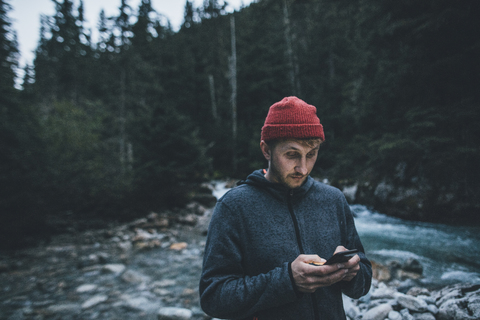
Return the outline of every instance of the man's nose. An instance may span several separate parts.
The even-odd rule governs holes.
[[[296,172],[303,174],[301,175],[305,175],[309,172],[308,171],[306,163],[306,159],[303,158],[299,160],[299,162],[295,168]]]

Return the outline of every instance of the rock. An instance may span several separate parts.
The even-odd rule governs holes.
[[[472,310],[469,308],[471,307],[469,303],[467,298],[462,299],[453,299],[447,301],[441,305],[438,311],[437,318],[440,320],[454,319],[471,320],[476,320],[480,319],[480,313],[477,308],[473,314]]]
[[[96,305],[106,301],[108,298],[108,296],[99,294],[101,295],[96,295],[91,298],[87,300],[81,305],[82,309],[87,309],[92,307]]]
[[[355,319],[360,313],[360,311],[359,307],[354,304],[353,299],[352,299],[345,295],[343,295],[343,304],[346,315],[351,319]]]
[[[175,243],[170,246],[170,249],[173,250],[180,251],[186,248],[187,248],[188,244],[185,242],[181,242],[179,243]]]
[[[412,258],[409,258],[403,263],[402,268],[404,271],[409,272],[416,273],[420,275],[422,275],[423,271],[423,267],[420,262],[416,259]]]
[[[135,229],[135,234],[133,238],[132,237],[132,241],[136,242],[137,241],[144,241],[153,239],[157,239],[157,237],[156,235],[146,231],[142,229]]]
[[[8,264],[1,262],[0,263],[0,273],[8,272],[10,268],[9,268]]]
[[[169,226],[169,222],[168,218],[159,216],[157,213],[153,213],[153,212],[147,216],[147,221],[148,225],[146,225],[150,228],[166,228]]]
[[[379,264],[373,261],[371,261],[372,265],[372,268],[373,278],[378,280],[379,281],[387,281],[391,280],[391,276],[390,269],[386,266]]]
[[[422,295],[418,295],[417,298],[424,300],[427,304],[432,305],[436,304],[435,303],[435,299],[433,297],[429,296]]]
[[[436,315],[437,314],[439,310],[438,309],[435,305],[430,305],[430,303],[427,307],[428,311],[434,315]]]
[[[198,216],[192,213],[193,214],[188,214],[180,216],[177,219],[178,222],[185,225],[195,226],[197,224],[198,220]]]
[[[363,315],[362,320],[384,320],[391,311],[393,311],[392,306],[388,303],[384,303],[369,310]]]
[[[420,279],[422,276],[423,275],[413,272],[406,271],[402,269],[398,269],[395,275],[396,278],[401,280],[410,279],[415,279],[413,280]]]
[[[168,290],[161,288],[157,288],[153,289],[153,291],[156,295],[161,296],[167,296],[172,294],[172,292]]]
[[[85,284],[78,287],[77,286],[76,292],[79,293],[89,292],[95,290],[98,286],[94,284]]]
[[[153,240],[142,242],[136,242],[135,244],[135,248],[140,249],[150,249],[158,247],[161,247],[162,243],[157,239],[153,239]]]
[[[400,313],[402,316],[402,320],[414,320],[414,317],[410,314],[408,309],[402,309],[400,312]]]
[[[408,295],[397,292],[395,295],[395,298],[398,303],[404,307],[412,311],[417,312],[423,312],[429,310],[427,309],[428,305],[424,300]]]
[[[186,209],[198,216],[202,216],[206,213],[207,209],[203,206],[201,204],[194,202],[190,202],[186,207]]]
[[[390,311],[388,314],[388,319],[391,320],[402,320],[402,316],[399,312],[395,311]]]
[[[434,294],[437,298],[438,313],[436,317],[440,320],[453,319],[480,319],[480,284],[473,285],[469,284],[460,284],[443,288]]]
[[[387,287],[384,283],[380,283],[377,289],[373,290],[373,292],[371,292],[371,298],[374,299],[394,299],[394,295],[396,292],[397,291],[392,288]]]
[[[135,284],[145,283],[149,281],[150,279],[149,277],[144,275],[139,272],[131,270],[127,270],[122,274],[121,279],[129,283],[137,283]]]
[[[81,257],[79,261],[77,263],[77,267],[80,269],[87,267],[89,267],[95,265],[99,263],[99,258],[98,256],[94,254],[90,254],[89,256]]]
[[[193,314],[191,310],[183,308],[169,307],[163,307],[158,311],[157,318],[159,320],[188,320],[192,318]]]
[[[122,273],[126,268],[126,266],[122,264],[107,264],[102,267],[102,271],[106,273],[112,273],[118,275]]]
[[[435,316],[430,313],[417,313],[413,315],[414,320],[436,320]]]
[[[127,251],[131,250],[131,249],[133,246],[131,242],[129,241],[123,241],[125,242],[120,242],[119,241],[118,246],[121,250],[126,252]]]
[[[430,296],[430,293],[428,289],[419,287],[413,287],[408,290],[407,295],[415,296],[415,297],[420,295],[429,296]]]
[[[342,190],[343,193],[345,197],[349,203],[353,203],[355,202],[355,198],[358,188],[358,183],[356,183],[356,184],[348,186],[344,186]]]
[[[47,308],[47,313],[55,314],[62,313],[71,313],[76,314],[80,313],[82,307],[78,304],[72,303],[68,303],[64,304],[52,305]]]
[[[201,204],[208,208],[214,207],[217,201],[217,198],[212,194],[203,193],[201,194],[197,194],[192,197],[192,200]]]
[[[132,309],[138,310],[146,312],[153,312],[158,309],[159,305],[159,302],[153,302],[148,299],[145,297],[139,296],[141,297],[132,297],[128,295],[123,295],[122,298],[127,306]]]
[[[479,320],[480,318],[480,297],[478,296],[471,298],[468,299],[468,308],[473,316],[478,318]]]
[[[175,286],[177,283],[178,282],[172,279],[163,279],[165,280],[156,281],[151,284],[155,287],[162,287],[160,288],[166,287]]]

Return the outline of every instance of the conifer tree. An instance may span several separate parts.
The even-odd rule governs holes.
[[[44,180],[43,171],[44,158],[37,119],[35,111],[27,105],[21,103],[15,84],[15,72],[18,62],[18,48],[8,15],[10,7],[7,1],[0,0],[0,148],[3,152],[0,152],[0,248],[9,249],[20,246],[31,240],[33,235],[41,231],[44,224],[45,211],[41,210],[40,206],[42,202],[41,191],[41,184]]]

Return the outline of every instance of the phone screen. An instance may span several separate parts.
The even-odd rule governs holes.
[[[350,250],[339,252],[335,254],[330,258],[329,258],[325,264],[327,265],[337,263],[346,262],[358,253],[358,249],[352,249],[354,250]]]

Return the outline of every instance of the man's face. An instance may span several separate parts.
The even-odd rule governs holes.
[[[285,140],[276,143],[274,147],[270,148],[263,140],[261,143],[261,147],[265,157],[269,162],[269,168],[266,175],[267,180],[272,182],[279,183],[291,189],[299,187],[303,184],[312,170],[316,161],[320,144],[320,141],[316,141],[312,144],[308,144],[304,141],[300,140]]]

